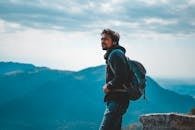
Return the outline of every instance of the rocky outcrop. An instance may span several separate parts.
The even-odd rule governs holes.
[[[195,115],[182,114],[176,113],[154,113],[150,114],[146,114],[141,116],[140,118],[140,122],[141,122],[143,126],[143,130],[195,130]]]

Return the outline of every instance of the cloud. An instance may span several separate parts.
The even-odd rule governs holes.
[[[195,1],[193,0],[135,0],[112,0],[108,1],[104,0],[85,0],[87,1],[79,0],[70,1],[66,0],[35,0],[31,1],[21,0],[7,0],[5,1],[0,1],[0,60],[7,60],[32,63],[38,65],[48,66],[52,68],[74,70],[78,70],[86,67],[104,63],[103,54],[105,53],[101,51],[100,40],[100,33],[103,28],[111,28],[118,31],[121,35],[120,44],[127,48],[127,55],[132,58],[143,62],[147,69],[149,75],[195,77],[193,70],[189,69],[194,67],[195,63],[192,59],[195,57],[194,53],[195,21]]]
[[[5,1],[0,1],[0,18],[7,21],[15,22],[24,26],[32,27],[34,28],[51,29],[63,31],[84,31],[90,29],[90,30],[104,28],[105,25],[97,24],[102,22],[108,25],[110,21],[119,21],[119,24],[111,25],[114,27],[121,27],[129,24],[128,28],[135,30],[133,31],[142,30],[151,31],[165,33],[194,33],[195,29],[194,23],[195,19],[195,5],[193,0],[189,1],[185,0],[184,1],[172,0],[149,0],[134,0],[130,1],[124,0],[114,0],[108,1],[102,0],[88,1],[74,0],[76,1],[60,0],[55,1],[49,0],[42,1],[40,0],[31,1],[17,0],[9,0]],[[135,27],[132,26],[132,23],[136,23]]]
[[[177,20],[175,19],[166,20],[158,18],[146,18],[148,19],[144,19],[145,24],[151,25],[150,24],[156,25],[154,24],[160,25],[164,25],[177,24]]]
[[[146,0],[138,0],[140,1],[147,4],[151,6],[156,5],[163,4],[167,4],[171,1],[169,0],[148,0],[150,1]]]
[[[15,32],[19,30],[26,29],[24,27],[17,23],[13,22],[8,22],[4,20],[0,19],[0,33],[6,33]]]

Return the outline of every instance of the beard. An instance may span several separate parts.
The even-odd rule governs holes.
[[[103,50],[107,50],[107,47],[103,44],[101,45],[102,49]]]
[[[107,48],[106,47],[102,47],[102,50],[107,50]]]

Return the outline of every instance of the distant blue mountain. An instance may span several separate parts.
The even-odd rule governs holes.
[[[166,78],[157,78],[156,80],[162,87],[176,92],[184,95],[190,95],[194,97],[195,99],[195,79],[191,78],[183,79],[174,79],[168,78],[170,79]]]
[[[37,67],[33,65],[9,62],[0,62],[0,129],[22,130],[31,129],[52,130],[57,129],[80,130],[97,130],[102,118],[105,106],[103,99],[104,94],[102,91],[102,86],[105,81],[105,66],[103,65],[84,69],[80,71],[63,71],[50,69],[46,67]],[[163,88],[156,82],[151,77],[147,77],[147,85],[146,94],[147,100],[140,99],[139,101],[134,102],[130,102],[129,108],[123,120],[123,126],[133,122],[137,122],[140,114],[155,112],[179,112],[184,113],[189,112],[191,108],[195,107],[195,100],[190,96],[177,94],[177,93]]]

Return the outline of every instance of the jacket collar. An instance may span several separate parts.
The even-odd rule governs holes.
[[[109,55],[110,54],[112,50],[116,49],[120,49],[125,53],[126,53],[126,49],[122,46],[120,45],[116,45],[106,50],[106,53],[104,55],[104,59],[107,60]]]

